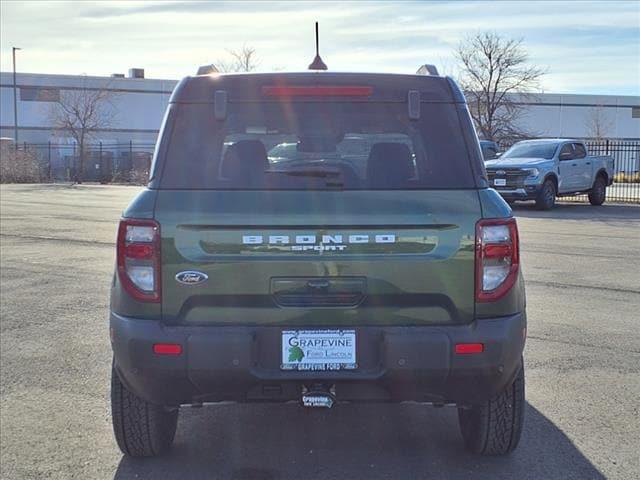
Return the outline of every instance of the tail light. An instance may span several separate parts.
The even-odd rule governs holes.
[[[137,300],[147,302],[159,302],[161,297],[160,272],[160,233],[159,224],[153,220],[121,219],[119,226],[117,244],[117,267],[120,280],[126,292]]]
[[[476,248],[475,252],[476,274],[476,301],[481,302],[488,302],[495,301],[503,297],[513,286],[517,279],[519,267],[519,245],[517,225],[514,217],[505,219],[489,219],[479,221],[476,226]]]

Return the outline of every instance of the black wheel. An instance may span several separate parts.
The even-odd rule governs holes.
[[[112,422],[117,443],[121,451],[126,455],[134,457],[147,457],[159,455],[167,451],[170,447],[173,441],[177,426],[178,408],[171,410],[161,406],[149,403],[129,391],[122,383],[115,368],[112,367],[111,392]]]
[[[592,188],[588,195],[589,201],[591,205],[598,206],[603,204],[606,198],[606,181],[604,177],[600,175],[596,179]]]
[[[548,179],[544,181],[544,182],[542,187],[535,200],[537,208],[541,210],[548,210],[552,208],[555,204],[556,197],[557,193],[555,183],[552,179]]]
[[[517,446],[520,439],[524,419],[525,393],[524,367],[522,364],[514,381],[495,397],[480,405],[476,405],[469,409],[459,409],[458,414],[460,427],[466,448],[471,452],[483,455],[504,455],[513,451]]]

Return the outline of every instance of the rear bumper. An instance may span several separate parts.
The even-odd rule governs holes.
[[[356,327],[358,369],[353,371],[317,372],[280,371],[281,327],[166,326],[158,321],[126,318],[112,313],[110,319],[115,366],[124,384],[137,395],[153,403],[168,405],[225,401],[287,401],[300,399],[302,386],[320,383],[335,385],[337,401],[420,401],[424,402],[470,404],[480,402],[496,394],[510,382],[516,373],[524,347],[525,314],[477,321],[471,324],[458,326]],[[182,345],[182,354],[173,356],[153,354],[154,343],[178,343]],[[484,352],[479,354],[454,354],[455,343],[484,343]]]

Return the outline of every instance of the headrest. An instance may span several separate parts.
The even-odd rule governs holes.
[[[269,166],[266,150],[261,141],[257,140],[241,140],[229,146],[224,155],[222,163],[221,172],[223,177],[238,184],[237,186],[256,186],[264,180],[264,172]]]
[[[367,177],[369,187],[376,188],[401,188],[407,186],[407,181],[414,176],[414,166],[410,149],[406,144],[394,142],[381,142],[373,145],[370,152],[367,167]]]

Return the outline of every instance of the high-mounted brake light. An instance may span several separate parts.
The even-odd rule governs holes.
[[[327,97],[358,96],[371,96],[373,89],[371,86],[262,86],[262,94],[265,96],[286,97],[313,96]]]
[[[122,219],[119,226],[117,244],[117,268],[120,281],[127,293],[137,300],[147,302],[159,302],[161,289],[160,280],[160,231],[158,223],[153,220],[131,219]]]
[[[495,301],[503,297],[513,286],[517,279],[519,267],[519,243],[517,225],[514,218],[506,219],[489,219],[479,221],[476,226],[476,246],[475,253],[476,275],[475,281],[476,301],[481,302],[488,302]]]

